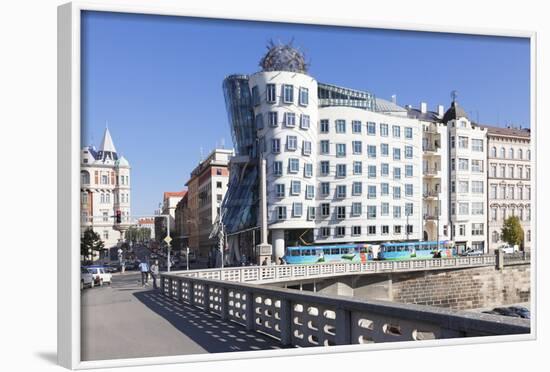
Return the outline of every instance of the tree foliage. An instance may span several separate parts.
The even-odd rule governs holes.
[[[151,231],[149,228],[132,226],[125,232],[125,238],[127,242],[143,242],[149,240],[151,236]]]
[[[503,226],[501,230],[502,240],[511,245],[522,245],[524,240],[524,232],[519,219],[517,216],[509,216],[504,222]]]
[[[101,239],[98,233],[97,233],[91,228],[87,228],[84,232],[83,236],[81,240],[81,256],[90,258],[90,261],[93,256],[93,252],[95,251],[99,252],[104,250],[104,243]]]

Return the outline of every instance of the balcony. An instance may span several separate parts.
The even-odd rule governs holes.
[[[438,220],[438,216],[434,213],[426,213],[423,215],[423,219],[426,220],[432,221],[436,221]]]
[[[439,173],[440,170],[438,168],[432,167],[424,167],[423,170],[423,175],[429,177],[437,177]]]
[[[439,192],[435,190],[428,190],[430,191],[426,191],[423,193],[423,197],[427,199],[434,199],[438,197],[439,196]]]

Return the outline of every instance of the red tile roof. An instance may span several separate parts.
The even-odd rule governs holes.
[[[187,190],[181,190],[183,191],[175,192],[164,192],[164,199],[166,199],[172,197],[183,197],[187,194]]]
[[[499,135],[508,136],[523,137],[527,138],[530,137],[530,128],[521,128],[523,129],[516,128],[496,127],[482,124],[478,124],[481,128],[486,128],[489,135]]]

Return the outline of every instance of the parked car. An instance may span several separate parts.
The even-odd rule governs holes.
[[[112,276],[113,275],[107,272],[106,273],[105,267],[101,266],[90,266],[86,268],[92,273],[94,279],[94,283],[100,286],[102,286],[104,283],[111,284]]]
[[[467,250],[462,253],[462,256],[481,256],[485,253],[481,250]]]
[[[507,308],[519,315],[521,318],[530,319],[530,312],[527,308],[519,306],[511,306]]]
[[[507,254],[511,254],[515,253],[519,251],[519,247],[518,245],[512,246],[507,245],[503,245],[498,248],[502,249],[503,253]]]
[[[118,263],[110,263],[104,267],[106,272],[108,273],[112,273],[117,272],[120,270],[120,264]]]
[[[87,268],[81,267],[81,274],[80,289],[82,290],[86,287],[94,288],[94,279],[92,274]]]
[[[492,310],[498,313],[498,314],[511,317],[520,317],[520,315],[510,309],[506,307],[497,307],[499,308],[495,308]]]

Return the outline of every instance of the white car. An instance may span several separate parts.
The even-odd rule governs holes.
[[[80,289],[82,290],[86,287],[94,288],[94,279],[92,274],[89,270],[85,268],[81,268],[81,274]]]
[[[86,268],[91,272],[92,276],[93,274],[94,282],[95,284],[101,286],[105,283],[110,285],[112,280],[112,274],[106,272],[105,268],[101,266],[91,266]]]

